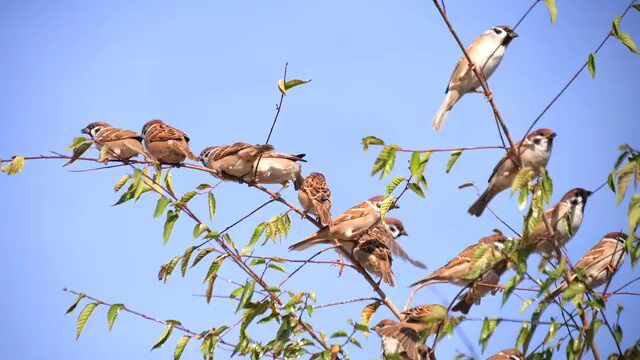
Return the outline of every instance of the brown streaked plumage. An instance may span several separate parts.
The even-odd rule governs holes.
[[[261,184],[279,184],[284,188],[288,186],[289,181],[294,182],[294,189],[298,191],[304,180],[301,173],[301,168],[299,162],[307,162],[303,159],[306,154],[291,154],[271,152],[265,152],[259,159],[255,161],[253,171],[245,176],[243,179],[246,183],[253,182]]]
[[[497,286],[502,275],[507,270],[508,261],[504,259],[497,262],[496,264],[486,271],[470,285],[470,289],[463,294],[458,302],[452,307],[452,311],[459,311],[467,315],[474,304],[479,304],[482,298],[489,293],[494,294],[498,291]]]
[[[489,185],[483,193],[469,209],[468,212],[472,215],[480,217],[491,200],[499,193],[511,187],[517,175],[519,168],[512,160],[518,158],[523,167],[531,168],[534,172],[534,179],[539,176],[542,168],[546,167],[552,151],[553,141],[556,135],[551,129],[541,128],[530,133],[523,142],[516,143],[514,148],[509,149],[509,153],[504,155],[495,167],[488,181]]]
[[[407,310],[402,313],[404,319],[399,322],[387,319],[379,322],[374,328],[377,334],[382,337],[383,345],[383,351],[385,354],[398,353],[406,359],[415,360],[425,359],[422,355],[428,355],[430,349],[421,348],[419,342],[423,334],[430,336],[436,333],[437,329],[445,323],[448,319],[448,313],[446,307],[436,304],[425,304]]]
[[[105,155],[101,152],[99,162],[108,162],[109,159],[114,159],[121,160],[125,162],[131,158],[140,154],[144,156],[147,160],[154,161],[155,159],[145,151],[142,145],[142,141],[143,137],[133,131],[116,128],[105,122],[92,122],[80,131],[89,135],[95,141],[97,150],[102,150],[105,145],[108,150]]]
[[[502,257],[501,250],[504,242],[507,238],[502,233],[496,233],[489,236],[484,237],[477,243],[467,247],[459,254],[442,267],[436,270],[426,277],[415,282],[410,286],[425,286],[432,283],[439,282],[449,282],[461,286],[465,286],[474,280],[468,277],[473,268],[482,262],[487,266],[491,266]],[[487,249],[479,260],[478,258],[476,265],[472,263],[472,258],[482,247]]]
[[[392,287],[395,287],[394,275],[392,269],[393,258],[392,260],[391,252],[387,246],[375,236],[368,237],[368,230],[359,240],[353,251],[353,255],[355,259],[365,270],[378,276],[387,284]]]
[[[579,229],[582,223],[584,210],[588,197],[592,194],[590,191],[580,188],[575,188],[566,193],[557,205],[545,211],[544,215],[548,220],[555,234],[555,239],[550,236],[544,223],[542,220],[536,225],[530,236],[522,241],[522,246],[527,247],[531,247],[534,251],[546,256],[555,256],[554,251],[556,242],[561,246],[565,245],[575,234]]]
[[[303,181],[298,192],[298,199],[305,213],[308,212],[318,217],[323,226],[331,226],[332,221],[331,210],[331,192],[328,186],[324,175],[316,172],[312,172]]]
[[[507,349],[500,351],[500,352],[489,357],[488,360],[525,360],[525,358],[524,354],[520,351],[516,349]]]
[[[225,180],[235,179],[237,181],[242,180],[244,176],[252,173],[255,161],[263,154],[274,149],[272,145],[253,145],[243,142],[237,142],[229,145],[213,146],[203,149],[200,155],[200,159],[204,166],[209,168],[215,171],[214,175],[219,178]]]
[[[587,277],[585,283],[589,289],[594,289],[608,282],[618,270],[624,261],[625,247],[625,241],[628,236],[621,232],[611,232],[607,234],[597,243],[575,264],[574,269],[576,272],[580,270],[584,272]],[[550,301],[564,291],[567,287],[567,283],[564,282],[554,290],[546,297],[546,301]],[[572,280],[577,277],[574,273]]]
[[[190,139],[185,133],[173,127],[166,124],[161,120],[151,120],[144,124],[142,131],[144,138],[144,143],[147,150],[151,155],[161,163],[170,164],[178,164],[182,162],[187,158],[195,161],[199,160],[191,151],[188,144]]]

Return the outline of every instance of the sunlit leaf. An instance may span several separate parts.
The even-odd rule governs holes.
[[[213,192],[209,192],[208,196],[209,216],[212,222],[216,212],[216,201]]]
[[[2,167],[1,170],[9,175],[14,175],[19,173],[23,170],[25,161],[24,157],[20,156],[15,156],[12,160],[12,161]]]
[[[386,195],[390,195],[404,180],[405,182],[405,177],[403,176],[397,176],[392,179],[392,180],[386,187]]]
[[[228,254],[222,254],[217,257],[212,263],[205,277],[204,282],[206,282],[216,275],[222,263],[228,256]]]
[[[80,313],[78,317],[76,326],[77,330],[77,333],[76,338],[77,340],[80,336],[89,318],[95,309],[99,304],[98,302],[93,302],[88,304],[84,307],[84,308]]]
[[[306,84],[312,81],[310,80],[312,79],[308,80],[293,79],[285,82],[284,85],[285,90],[288,90],[294,87],[296,87],[300,85]]]
[[[410,162],[410,170],[412,177],[416,178],[420,178],[424,173],[425,167],[431,156],[431,152],[413,152]]]
[[[80,145],[86,141],[90,141],[91,140],[82,136],[77,136],[79,137],[75,137],[72,142],[67,148],[68,150],[72,150],[76,148]]]
[[[555,0],[544,0],[549,12],[550,18],[552,25],[555,24],[557,16],[557,9]]]
[[[363,150],[367,152],[369,145],[383,145],[385,144],[383,140],[378,138],[374,136],[367,136],[363,138],[362,138],[361,142],[363,146]]]
[[[174,352],[174,360],[178,360],[180,359],[185,348],[191,337],[185,335],[180,338],[177,343]]]
[[[80,293],[77,297],[76,299],[70,306],[65,313],[65,315],[70,313],[73,312],[81,300],[86,297],[86,294],[84,293]]]
[[[185,251],[182,257],[181,258],[181,276],[184,277],[188,268],[188,265],[192,254],[195,249],[195,246],[189,246]]]
[[[170,323],[160,336],[150,350],[154,350],[162,346],[167,340],[170,336],[174,327],[174,324]]]
[[[118,192],[128,181],[131,177],[129,174],[127,174],[122,177],[119,180],[114,186],[114,192]]]
[[[93,143],[93,141],[86,141],[81,144],[75,148],[73,149],[73,153],[71,159],[66,163],[62,166],[67,166],[71,164],[77,160],[79,158],[90,148]]]
[[[167,213],[167,217],[165,223],[163,233],[163,241],[165,245],[166,245],[169,240],[172,231],[176,221],[177,221],[179,217],[179,213],[171,210],[170,209]]]
[[[461,155],[462,154],[462,150],[455,150],[451,152],[451,155],[448,161],[445,169],[445,173],[449,173],[458,159]]]
[[[197,223],[194,227],[193,231],[193,235],[194,239],[197,239],[201,234],[209,229],[207,225],[201,223]]]
[[[111,305],[107,313],[108,328],[110,332],[117,317],[120,312],[125,306],[122,304],[114,304],[112,305]]]
[[[165,183],[166,188],[170,195],[174,196],[175,198],[175,192],[173,188],[172,175],[170,170],[167,170],[164,181]]]
[[[255,281],[251,281],[247,280],[243,288],[242,294],[235,311],[236,313],[240,310],[244,308],[246,304],[251,298],[253,294],[255,287]]]
[[[162,215],[167,206],[171,203],[171,200],[166,197],[162,196],[158,199],[154,213],[154,218],[156,218]]]
[[[422,189],[419,184],[415,183],[411,183],[408,185],[410,190],[411,190],[417,195],[422,198],[424,198],[426,197]]]
[[[213,248],[206,248],[204,249],[203,249],[198,253],[191,266],[191,267],[195,267],[202,259],[214,250]]]
[[[496,318],[492,319],[485,317],[483,323],[480,335],[479,342],[482,346],[482,350],[484,353],[489,340],[493,334],[497,326],[501,320]]]
[[[587,69],[594,79],[596,75],[595,55],[594,53],[590,53],[588,57],[587,65]]]

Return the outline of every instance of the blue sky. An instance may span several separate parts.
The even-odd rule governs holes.
[[[443,98],[447,80],[460,52],[430,1],[153,1],[1,1],[0,2],[0,79],[0,157],[62,151],[88,122],[99,120],[139,131],[145,121],[157,117],[184,130],[192,137],[191,147],[197,152],[209,145],[243,141],[258,143],[265,140],[279,95],[275,85],[287,60],[290,76],[314,81],[289,93],[271,141],[279,151],[308,154],[304,172],[321,171],[326,175],[333,192],[334,214],[384,190],[385,183],[368,176],[377,151],[362,152],[360,138],[371,134],[412,149],[499,144],[490,109],[481,96],[467,96],[454,108],[442,133],[434,133],[429,125]],[[205,292],[201,281],[208,263],[193,269],[184,280],[176,275],[167,285],[155,280],[159,266],[192,244],[192,223],[181,218],[168,245],[162,246],[162,220],[151,218],[156,201],[151,195],[119,207],[109,206],[118,198],[111,189],[124,169],[72,174],[58,161],[33,161],[16,177],[0,176],[4,207],[0,218],[1,288],[0,306],[5,310],[0,335],[0,357],[30,359],[50,357],[72,359],[171,358],[177,332],[162,349],[148,352],[163,327],[123,313],[109,334],[104,309],[96,310],[79,341],[75,340],[75,315],[62,316],[74,297],[60,291],[65,286],[111,302],[119,302],[161,319],[178,319],[194,331],[231,323],[234,304],[219,298],[208,305],[196,295]],[[640,82],[639,57],[611,39],[596,57],[597,79],[584,72],[539,123],[558,132],[549,169],[555,185],[554,203],[566,190],[578,186],[594,188],[604,182],[616,157],[618,145],[627,142],[638,147],[637,86]],[[557,24],[551,26],[546,8],[540,3],[523,23],[501,66],[490,81],[495,99],[511,131],[518,137],[597,46],[627,2],[588,0],[578,7],[560,1]],[[456,187],[471,180],[482,186],[502,152],[489,150],[464,153],[450,174],[444,174],[447,154],[433,155],[426,172],[429,183],[427,200],[407,195],[395,215],[403,219],[411,236],[403,240],[403,246],[433,270],[496,227],[507,230],[488,214],[477,220],[465,212],[476,196]],[[462,1],[448,2],[448,14],[466,44],[493,25],[515,23],[531,1]],[[615,206],[613,194],[605,189],[589,200],[583,227],[567,247],[574,262],[606,232],[626,229],[626,206]],[[288,283],[292,290],[314,289],[320,303],[374,295],[367,284],[349,270],[339,279],[335,268],[309,266]],[[264,194],[240,185],[226,184],[217,189],[218,213],[210,227],[220,230],[266,199]],[[315,311],[314,325],[328,333],[348,327],[347,318],[358,319],[363,303]],[[637,298],[620,296],[610,299],[607,314],[614,319],[615,303],[624,304],[624,347],[632,343],[640,333],[636,312]],[[398,287],[384,290],[397,305],[404,304],[410,283],[426,273],[399,261],[394,264]],[[497,295],[471,311],[470,317],[499,316],[523,319],[516,296],[501,309]],[[263,254],[303,258],[304,254],[287,254],[287,246],[314,230],[311,225],[294,218],[290,238],[258,250]],[[236,242],[247,243],[255,225],[284,210],[279,204],[271,204],[231,232]],[[500,324],[483,357],[514,343],[520,324]],[[523,214],[505,192],[491,204],[508,223],[519,227]],[[213,179],[202,173],[179,170],[173,175],[179,193]],[[438,284],[439,297],[427,289],[419,294],[413,303],[447,302],[460,289]],[[469,352],[459,333],[439,345],[439,358],[450,359],[457,350]],[[633,11],[622,21],[622,28],[640,41],[640,13]],[[353,358],[372,359],[378,356],[379,343],[375,334]],[[465,323],[462,329],[476,352],[480,323]],[[636,276],[627,261],[611,286],[615,288]],[[605,355],[615,349],[604,327],[597,336]],[[222,270],[224,277],[243,282],[244,276],[227,263]],[[192,202],[195,211],[206,215],[206,200],[200,197]],[[213,292],[224,295],[234,288],[220,280]],[[190,343],[184,358],[198,358],[198,347]],[[399,156],[396,174],[404,174],[405,156]],[[294,201],[297,195],[289,188],[283,195]],[[373,320],[390,316],[381,308]],[[88,168],[93,165],[77,163],[72,169]],[[218,359],[230,355],[219,350]],[[252,334],[260,339],[259,327]]]

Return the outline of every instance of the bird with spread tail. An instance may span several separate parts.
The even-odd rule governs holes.
[[[504,25],[500,25],[490,29],[474,40],[466,50],[473,64],[485,78],[485,80],[489,79],[496,69],[502,60],[507,47],[518,35],[511,27]],[[476,89],[481,86],[481,82],[476,76],[470,66],[464,54],[459,60],[452,74],[445,92],[446,96],[440,108],[434,118],[432,124],[433,129],[439,131],[442,127],[450,111],[459,99],[464,95],[468,93],[477,92]]]
[[[166,124],[161,120],[151,120],[144,124],[142,131],[144,138],[144,144],[147,151],[157,160],[161,163],[175,165],[182,163],[187,158],[195,161],[199,160],[191,151],[188,144],[190,140],[186,134],[178,129]]]
[[[131,158],[140,154],[150,161],[156,161],[142,146],[143,136],[133,131],[116,128],[105,122],[92,122],[80,131],[88,135],[94,140],[97,149],[101,151],[100,157],[98,161],[106,163],[110,160],[119,160],[126,162]],[[105,146],[107,151],[102,151]]]

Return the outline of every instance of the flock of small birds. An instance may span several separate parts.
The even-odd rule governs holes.
[[[293,183],[305,214],[316,216],[323,227],[313,234],[289,247],[290,251],[300,251],[319,244],[339,245],[338,252],[358,262],[362,267],[390,286],[395,286],[392,264],[394,255],[421,269],[426,269],[424,264],[410,257],[396,240],[407,233],[401,220],[391,217],[381,217],[381,206],[385,196],[375,196],[351,208],[333,219],[331,212],[331,192],[323,174],[315,172],[303,178],[299,162],[304,162],[304,153],[295,155],[275,152],[272,145],[255,145],[239,142],[229,145],[207,147],[196,157],[189,148],[189,137],[183,132],[159,120],[151,120],[143,126],[142,133],[116,128],[104,122],[93,122],[81,131],[94,140],[98,150],[107,145],[108,151],[101,151],[100,162],[107,162],[110,158],[125,161],[139,154],[155,163],[177,165],[188,159],[201,162],[216,177],[222,180],[258,184],[279,184],[284,188]],[[496,292],[500,278],[509,266],[502,251],[507,238],[499,232],[481,238],[477,243],[466,248],[442,267],[411,285],[418,289],[429,284],[445,282],[468,288],[451,310],[466,314],[487,294]],[[426,304],[410,308],[402,313],[402,320],[383,319],[373,328],[381,338],[383,355],[398,354],[404,359],[415,360],[436,359],[431,349],[420,341],[425,336],[433,335],[448,318],[448,309],[438,304]],[[511,187],[520,167],[512,160],[518,158],[521,166],[532,169],[536,178],[548,163],[556,134],[550,129],[542,128],[532,132],[499,161],[489,179],[489,186],[468,211],[471,215],[480,216],[491,200],[499,193]],[[576,188],[567,192],[556,205],[543,213],[554,233],[554,238],[549,235],[544,222],[540,222],[522,244],[548,259],[555,256],[555,244],[565,245],[581,227],[585,207],[591,192],[581,188]],[[628,235],[620,232],[612,232],[605,235],[574,267],[587,275],[587,287],[593,289],[606,283],[620,267],[624,258],[624,242]],[[502,25],[492,28],[473,41],[467,50],[474,64],[480,65],[485,77],[490,77],[501,61],[507,46],[517,35],[510,27]],[[440,130],[452,106],[466,93],[475,92],[481,83],[470,68],[466,59],[462,57],[455,68],[447,88],[445,100],[433,121],[433,129]],[[473,257],[480,247],[489,248],[481,255],[487,259],[496,259],[491,267],[474,279],[469,277],[474,265]],[[508,349],[491,356],[489,360],[524,360],[524,354],[516,349]],[[549,294],[544,301],[549,301],[566,289],[567,284],[563,283]]]

